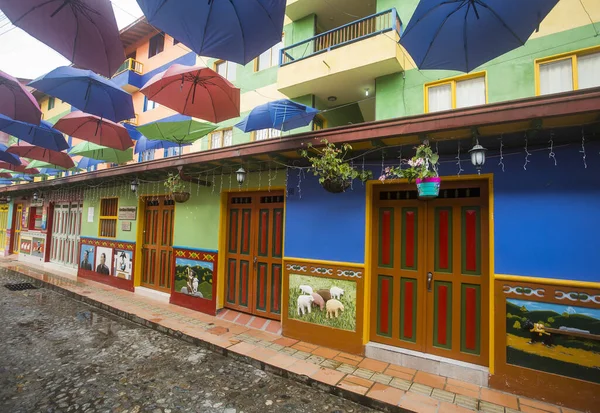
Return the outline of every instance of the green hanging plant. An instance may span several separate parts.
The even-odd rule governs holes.
[[[346,156],[351,152],[352,148],[350,144],[344,143],[339,147],[325,139],[320,140],[326,145],[319,149],[314,147],[311,143],[306,146],[316,152],[316,156],[306,150],[301,150],[301,156],[307,158],[311,164],[311,170],[315,176],[319,177],[320,184],[327,190],[334,193],[343,192],[350,186],[351,181],[357,178],[364,182],[372,177],[372,171],[358,171],[346,160]]]
[[[174,200],[181,203],[185,202],[190,198],[190,193],[185,190],[185,184],[182,180],[179,174],[175,174],[169,173],[167,179],[164,183],[165,187],[169,192]]]
[[[416,153],[414,157],[409,160],[401,160],[401,163],[409,166],[407,167],[398,166],[392,167],[386,167],[383,174],[379,178],[382,182],[387,179],[406,178],[410,183],[427,178],[433,178],[438,177],[437,165],[439,160],[439,155],[432,150],[429,144],[425,143],[416,147]]]

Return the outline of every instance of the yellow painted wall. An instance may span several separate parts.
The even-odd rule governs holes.
[[[50,119],[66,111],[69,111],[71,107],[68,103],[64,102],[57,98],[55,98],[55,104],[54,109],[48,110],[48,105],[49,97],[45,96],[38,101],[43,115],[43,119],[46,120]]]
[[[592,21],[600,22],[600,0],[561,0],[546,17],[540,25],[539,31],[534,33],[531,37],[532,39],[587,25]],[[591,36],[594,34],[592,27],[590,29]]]

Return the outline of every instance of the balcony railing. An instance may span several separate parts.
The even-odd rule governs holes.
[[[143,72],[143,64],[134,59],[130,58],[129,58],[120,66],[113,76],[114,77],[124,72],[129,70],[133,71],[138,74],[142,74]]]
[[[402,28],[402,23],[395,9],[390,9],[347,24],[292,45],[281,49],[280,54],[280,66],[282,66],[355,42],[377,35],[391,31],[395,31],[400,36]]]

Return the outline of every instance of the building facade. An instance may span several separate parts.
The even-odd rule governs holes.
[[[121,32],[129,59],[113,80],[133,95],[137,124],[186,118],[147,100],[138,90],[153,76],[174,63],[211,66],[241,89],[241,117],[221,123],[217,130],[179,154],[172,150],[141,154],[129,164],[5,188],[8,243],[20,259],[50,261],[51,250],[35,256],[41,238],[50,244],[55,234],[76,245],[77,275],[129,290],[148,288],[169,295],[170,302],[211,314],[226,308],[282,322],[283,335],[487,386],[592,411],[600,389],[600,273],[597,269],[594,231],[598,229],[600,100],[600,4],[591,0],[561,0],[524,46],[506,54],[467,74],[418,70],[398,42],[418,1],[337,1],[289,0],[282,41],[246,67],[197,56],[140,20]],[[357,181],[343,194],[325,192],[297,150],[319,142],[351,143],[353,167],[372,171],[374,178],[364,183]],[[418,200],[414,186],[402,181],[378,181],[385,168],[413,155],[414,146],[427,139],[440,155],[441,196],[429,201]],[[311,126],[289,132],[269,130],[246,134],[232,127],[254,107],[279,98],[289,98],[322,110]],[[186,203],[174,203],[162,182],[180,166],[191,196]],[[473,167],[467,152],[477,141],[488,149],[487,162],[480,172]],[[57,227],[59,205],[76,210],[74,230]],[[71,109],[40,102],[50,119]],[[326,297],[314,308],[301,296]],[[239,185],[235,172],[241,165],[249,172]],[[140,183],[132,192],[132,180]]]

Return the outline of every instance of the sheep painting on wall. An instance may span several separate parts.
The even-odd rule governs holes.
[[[356,295],[357,287],[355,281],[294,274],[289,274],[289,287],[290,295],[289,300],[288,317],[299,321],[352,331],[356,331]]]

